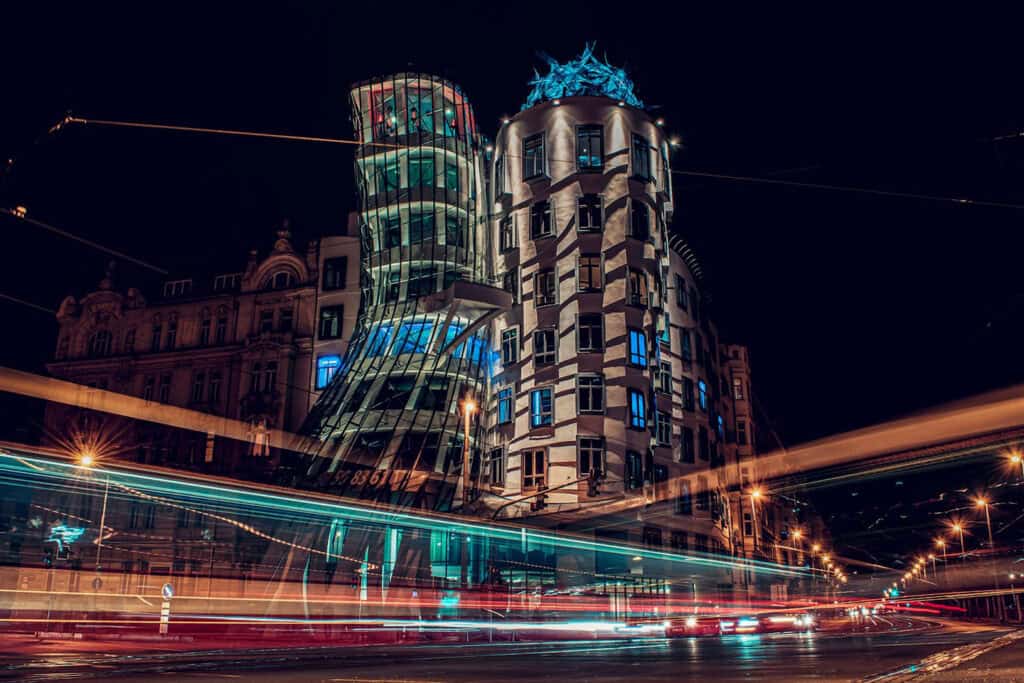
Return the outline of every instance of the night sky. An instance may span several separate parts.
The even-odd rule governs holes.
[[[1024,204],[1024,138],[994,143],[993,138],[1024,129],[1019,22],[1011,16],[874,11],[859,3],[847,11],[731,9],[718,15],[684,5],[620,3],[605,13],[595,3],[489,4],[280,3],[266,10],[260,4],[132,4],[108,10],[95,3],[6,3],[0,14],[4,30],[0,154],[17,159],[0,192],[0,206],[27,205],[32,216],[177,272],[240,265],[249,247],[269,248],[279,221],[289,218],[298,241],[341,230],[355,203],[350,150],[346,147],[81,127],[45,133],[69,109],[79,116],[348,137],[347,86],[369,76],[410,69],[442,73],[464,86],[484,131],[496,132],[500,116],[521,106],[540,51],[567,60],[591,40],[613,64],[627,66],[640,96],[685,143],[673,162],[681,169]],[[778,433],[789,444],[877,421],[1024,378],[1018,340],[1023,328],[1021,260],[1023,209],[996,208],[677,177],[675,229],[693,242],[706,268],[723,337],[752,347],[755,392]],[[96,284],[109,257],[2,216],[5,256],[0,291],[54,309],[67,293],[80,294]],[[6,331],[0,363],[38,370],[54,347],[55,324],[48,315],[0,301]],[[121,264],[119,286],[153,283],[146,271]]]

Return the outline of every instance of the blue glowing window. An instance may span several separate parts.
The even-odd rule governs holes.
[[[629,360],[630,364],[640,367],[647,367],[647,341],[643,330],[629,329]]]
[[[639,429],[645,429],[647,425],[646,400],[645,394],[639,390],[629,389],[629,402],[630,420],[629,427]]]
[[[707,399],[707,383],[703,380],[698,380],[698,400],[701,410],[706,411],[708,406]]]
[[[433,327],[431,322],[415,322],[413,323],[404,323],[401,327],[397,337],[393,353],[394,355],[413,354],[425,353],[429,345]]]
[[[317,362],[316,389],[320,390],[326,387],[340,367],[342,362],[339,355],[326,355],[318,357]]]
[[[392,338],[393,328],[391,324],[383,324],[374,328],[371,333],[369,339],[368,356],[378,356],[386,354],[387,350]]]
[[[498,423],[502,424],[511,423],[513,415],[513,393],[511,388],[498,389],[497,398],[498,396]]]
[[[531,412],[531,419],[530,424],[532,428],[536,427],[549,426],[553,424],[553,391],[551,387],[545,387],[531,392],[530,400]]]

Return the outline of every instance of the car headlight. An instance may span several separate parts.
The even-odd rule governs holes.
[[[693,617],[686,618],[685,624],[686,628],[695,628],[697,624],[697,620]]]

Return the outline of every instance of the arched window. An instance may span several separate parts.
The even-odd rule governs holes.
[[[90,338],[89,343],[89,355],[94,357],[101,356],[105,356],[111,354],[112,340],[112,336],[110,331],[106,330],[96,331]]]
[[[295,276],[289,271],[282,270],[272,274],[267,280],[264,288],[277,290],[289,288],[295,286]]]

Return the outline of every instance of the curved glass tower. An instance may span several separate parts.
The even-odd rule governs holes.
[[[362,297],[356,330],[341,370],[312,411],[304,430],[321,444],[305,469],[305,485],[345,495],[446,510],[462,500],[460,476],[464,459],[478,462],[477,420],[463,421],[463,401],[483,399],[486,391],[490,319],[508,305],[508,294],[489,285],[491,278],[481,140],[470,103],[455,84],[433,75],[405,73],[357,83],[350,92],[353,124],[360,145],[356,154],[355,173],[360,199]],[[469,459],[464,438],[469,423]]]

